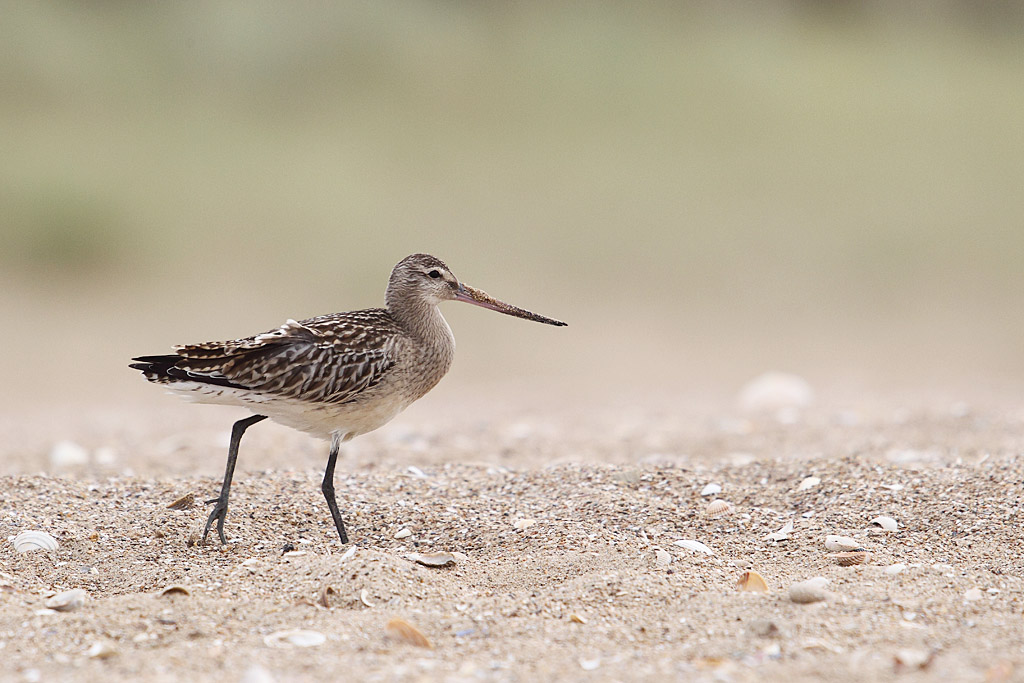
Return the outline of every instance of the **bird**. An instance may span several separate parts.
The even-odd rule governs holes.
[[[563,322],[505,303],[460,281],[442,260],[421,252],[402,259],[391,272],[385,294],[385,307],[330,314],[297,321],[290,319],[273,330],[234,340],[172,346],[173,354],[134,357],[128,367],[140,371],[146,380],[194,402],[240,406],[254,414],[233,423],[225,472],[219,496],[205,502],[214,506],[207,518],[201,541],[204,545],[214,523],[221,543],[227,543],[224,531],[231,485],[240,444],[246,429],[268,418],[284,425],[331,442],[321,487],[342,545],[350,541],[335,498],[334,475],[340,444],[383,426],[436,385],[451,367],[455,348],[455,337],[437,305],[452,299],[509,315],[554,326],[566,326]]]

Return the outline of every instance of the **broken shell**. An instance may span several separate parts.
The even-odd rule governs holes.
[[[324,584],[318,594],[316,604],[330,610],[330,596],[338,594],[329,584]]]
[[[585,618],[575,613],[570,615],[569,619],[571,623],[585,624],[587,623]]]
[[[714,483],[709,483],[701,490],[700,495],[703,496],[715,495],[721,492],[722,488],[720,484]]]
[[[524,518],[519,518],[513,523],[513,527],[517,530],[522,531],[533,526],[538,522],[534,519]]]
[[[897,672],[913,670],[926,669],[930,664],[934,656],[933,652],[922,650],[906,648],[898,650],[894,655],[893,662]]]
[[[765,580],[762,575],[755,571],[747,571],[742,573],[736,585],[738,589],[742,591],[759,592],[768,592],[769,590]]]
[[[32,530],[19,533],[13,540],[13,545],[16,551],[20,553],[24,553],[36,550],[56,551],[58,547],[58,543],[54,537],[45,532]]]
[[[843,552],[832,554],[830,557],[834,559],[839,566],[852,566],[862,564],[866,564],[870,558],[870,553],[863,550],[855,551]]]
[[[797,488],[798,491],[804,491],[814,487],[821,483],[821,478],[814,476],[808,476],[800,482]]]
[[[410,644],[419,647],[428,648],[432,648],[430,641],[426,638],[422,632],[406,620],[398,618],[393,618],[386,623],[385,628],[386,634],[389,638]]]
[[[406,559],[428,567],[437,568],[456,564],[458,560],[454,554],[446,552],[436,552],[432,553],[410,553],[405,555]]]
[[[861,544],[853,538],[834,535],[827,535],[824,544],[825,549],[832,552],[838,552],[862,550]]]
[[[339,559],[339,562],[343,562],[353,557],[357,550],[356,546],[351,546],[343,553]]]
[[[706,505],[705,514],[708,518],[715,519],[731,514],[733,507],[729,502],[721,499],[717,499]]]
[[[713,550],[699,541],[687,539],[674,541],[674,545],[689,549],[690,550],[710,555],[714,554]]]
[[[175,585],[170,585],[160,591],[159,596],[162,597],[176,595],[182,595],[187,596],[191,595],[190,589],[186,586],[174,584]]]
[[[412,532],[409,528],[405,527],[400,530],[394,534],[394,539],[401,539],[406,538],[412,536]]]
[[[326,640],[326,636],[320,632],[300,629],[290,629],[276,632],[275,632],[264,637],[264,643],[269,646],[276,647],[284,647],[288,646],[303,647],[313,647],[323,644]]]
[[[655,566],[660,569],[668,566],[672,561],[672,555],[663,549],[659,548],[655,550]]]
[[[86,591],[82,589],[71,589],[73,590],[64,591],[53,596],[46,600],[45,607],[54,610],[64,612],[75,610],[83,605],[87,597]]]
[[[97,641],[85,653],[87,657],[97,659],[106,659],[114,656],[117,652],[113,645],[107,641]]]
[[[374,607],[374,603],[369,599],[369,594],[367,589],[363,588],[360,592],[360,600],[366,607],[370,608]]]
[[[791,601],[800,604],[807,604],[825,600],[828,594],[823,587],[828,584],[828,579],[824,577],[816,577],[792,585],[789,590],[789,597]]]
[[[975,587],[965,591],[963,598],[966,601],[977,601],[982,599],[983,594],[980,588]]]
[[[195,497],[193,493],[188,493],[168,505],[167,508],[173,510],[187,510],[193,507],[195,503]]]
[[[792,521],[790,521],[777,531],[769,534],[764,537],[767,540],[778,542],[787,540],[794,529],[794,525]]]
[[[888,575],[896,575],[900,573],[905,570],[907,565],[903,563],[898,563],[889,566],[885,568],[885,573]]]
[[[879,526],[886,531],[894,532],[898,530],[898,524],[896,520],[890,517],[884,516],[880,516],[871,520],[871,524]]]

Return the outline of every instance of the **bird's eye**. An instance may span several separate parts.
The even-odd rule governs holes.
[[[435,269],[428,272],[428,276],[433,279],[437,279],[441,277],[441,273],[437,270]]]

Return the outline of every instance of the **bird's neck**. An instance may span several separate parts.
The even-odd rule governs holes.
[[[447,345],[454,344],[454,339],[451,330],[439,309],[436,305],[420,301],[403,301],[401,302],[389,302],[388,309],[393,317],[410,335],[428,343]]]

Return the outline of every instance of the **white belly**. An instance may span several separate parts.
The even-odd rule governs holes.
[[[382,392],[359,403],[335,404],[316,404],[225,387],[193,382],[178,382],[168,387],[173,393],[194,402],[245,407],[255,414],[264,415],[279,423],[324,439],[330,439],[333,433],[340,433],[345,440],[374,430],[390,421],[409,405],[393,392]]]

